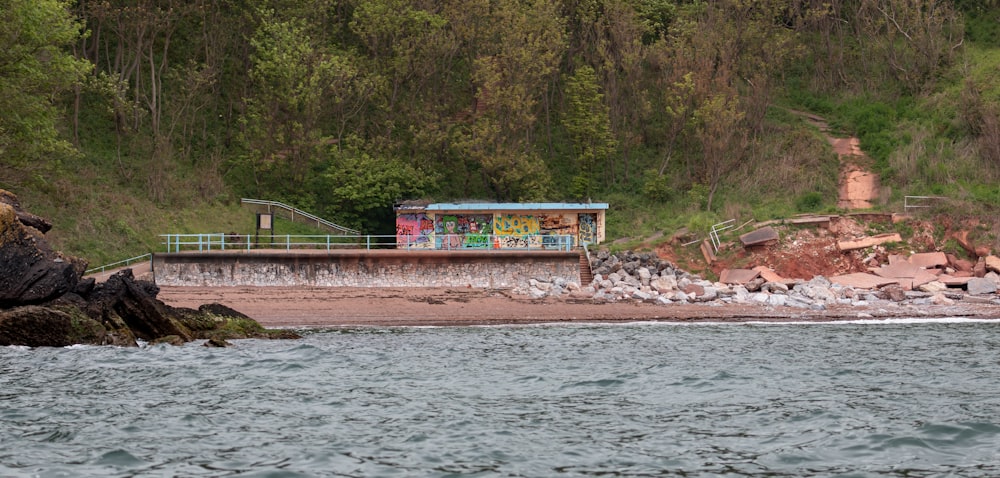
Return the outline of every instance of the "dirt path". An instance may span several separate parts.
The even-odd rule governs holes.
[[[860,147],[860,140],[854,137],[842,138],[833,136],[828,124],[824,118],[807,112],[787,110],[792,113],[800,116],[823,133],[838,156],[840,167],[838,182],[839,188],[837,207],[841,209],[871,209],[879,196],[880,182],[878,175],[868,170],[864,165],[868,159]]]

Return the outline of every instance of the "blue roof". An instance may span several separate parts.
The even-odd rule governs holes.
[[[431,211],[515,211],[562,210],[605,210],[609,208],[608,203],[464,203],[460,204],[454,203],[435,203],[427,205],[425,209]]]

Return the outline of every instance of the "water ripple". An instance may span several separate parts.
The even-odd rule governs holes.
[[[480,328],[415,328],[310,330],[298,341],[238,341],[233,348],[149,346],[139,349],[76,347],[61,349],[0,348],[0,476],[547,476],[557,474],[576,476],[996,476],[1000,466],[1000,328],[990,323],[801,326],[669,326],[665,325]]]

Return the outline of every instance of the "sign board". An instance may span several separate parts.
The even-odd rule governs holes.
[[[257,213],[257,230],[273,230],[272,221],[273,215],[269,213]]]

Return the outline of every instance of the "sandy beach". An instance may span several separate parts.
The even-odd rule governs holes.
[[[589,299],[549,299],[539,300],[510,296],[507,292],[478,289],[444,288],[327,288],[291,287],[162,287],[158,299],[171,306],[195,308],[202,304],[219,303],[249,315],[266,327],[415,326],[452,326],[587,322],[673,321],[680,322],[815,321],[856,320],[860,318],[953,317],[1000,319],[1000,305],[957,301],[954,305],[930,306],[912,306],[889,303],[866,307],[834,306],[821,310],[755,305],[680,304],[666,305],[638,302],[596,303]]]

